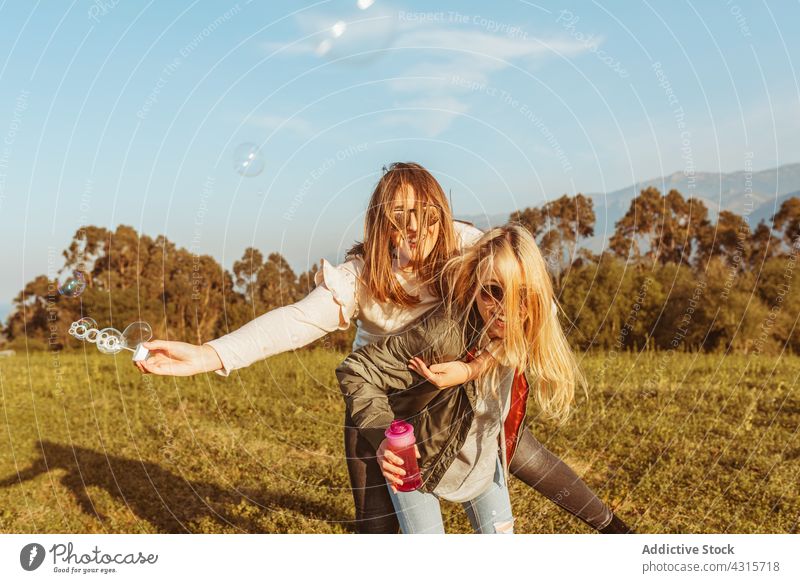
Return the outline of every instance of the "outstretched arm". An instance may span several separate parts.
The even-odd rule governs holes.
[[[354,262],[349,262],[337,267],[323,262],[323,266],[315,277],[318,285],[308,296],[291,305],[275,309],[256,318],[233,332],[199,346],[181,342],[163,341],[153,341],[143,345],[152,352],[148,359],[137,364],[141,371],[162,375],[185,376],[212,371],[227,377],[231,371],[244,367],[273,355],[303,347],[333,331],[347,328],[357,309],[356,290],[356,268]]]

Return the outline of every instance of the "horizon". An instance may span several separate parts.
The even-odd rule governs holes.
[[[0,301],[0,322],[4,322],[13,309],[13,301],[10,300],[6,302]],[[679,174],[683,172],[677,171],[666,175],[658,177],[653,177],[641,180],[641,183],[653,182]],[[788,166],[800,166],[800,162],[788,163],[776,168],[768,168],[760,170],[752,170],[752,175],[761,172],[766,172]],[[295,265],[287,258],[292,270],[298,275],[312,266],[310,265],[299,268]],[[491,222],[492,216],[504,215],[508,216],[516,210],[523,210],[521,209],[514,209],[504,213],[497,213],[493,215],[485,215],[484,218]],[[232,263],[241,257],[232,258],[229,265],[222,265],[218,258],[214,257],[222,266],[222,267],[230,272],[232,269]],[[140,236],[147,236],[154,238],[160,235],[167,235],[163,233],[155,233],[139,232]],[[457,220],[467,220],[476,219],[476,216],[464,215],[453,217]],[[188,249],[190,245],[186,245],[170,239],[170,241],[180,248]],[[335,258],[323,256],[318,259],[324,258],[329,261],[337,261],[344,258],[340,256]],[[615,189],[611,193],[627,189],[636,185],[627,185],[627,186]],[[589,192],[584,194],[590,198],[595,195],[608,193]],[[272,250],[259,248],[258,250],[267,255],[273,252]],[[120,223],[108,228],[112,231],[125,223]],[[711,174],[715,174],[710,172],[698,171],[694,175]],[[747,171],[734,171],[724,174],[734,174]],[[475,224],[480,228],[484,228],[484,225]],[[658,189],[662,190],[662,194],[666,194],[666,190]],[[64,249],[69,242],[69,241],[65,243]],[[318,263],[318,260],[311,263]],[[344,248],[349,248],[349,244]]]
[[[605,194],[679,173],[722,175],[746,170],[761,172],[798,163],[783,161],[782,152],[800,152],[800,86],[789,55],[800,53],[800,38],[782,34],[779,22],[797,21],[800,5],[733,9],[729,6],[580,5],[566,10],[555,4],[536,7],[521,2],[489,7],[477,2],[376,2],[361,11],[354,0],[303,6],[281,0],[270,5],[199,2],[147,7],[90,3],[43,9],[25,4],[0,7],[0,43],[8,57],[0,66],[0,233],[7,252],[0,261],[0,316],[4,321],[16,293],[37,275],[54,273],[53,249],[60,254],[82,223],[107,227],[129,224],[141,234],[164,235],[177,245],[214,258],[228,271],[247,246],[282,254],[298,274],[323,257],[334,262],[360,233],[364,207],[384,163],[412,159],[428,167],[452,196],[455,216],[494,216],[543,203],[562,194]],[[258,145],[265,169],[253,177],[234,171],[234,150],[246,141]]]

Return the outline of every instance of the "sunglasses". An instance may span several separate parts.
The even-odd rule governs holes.
[[[441,218],[441,213],[437,207],[427,206],[422,209],[421,216],[416,208],[412,209],[393,210],[390,217],[393,224],[398,230],[405,231],[407,227],[411,222],[411,217],[413,216],[418,227],[429,228],[440,222]]]
[[[486,301],[492,300],[499,304],[502,304],[504,298],[505,292],[503,287],[498,284],[491,284],[487,286],[482,286],[480,292],[482,298]]]

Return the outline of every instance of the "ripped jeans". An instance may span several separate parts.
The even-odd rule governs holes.
[[[488,489],[473,499],[462,503],[474,531],[479,534],[513,534],[513,518],[509,496],[502,466],[498,457],[494,478]],[[441,534],[445,533],[439,500],[435,494],[422,492],[418,490],[409,492],[395,492],[387,485],[403,534]]]

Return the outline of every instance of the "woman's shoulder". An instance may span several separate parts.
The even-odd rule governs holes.
[[[320,267],[314,275],[315,286],[323,285],[330,290],[336,302],[342,306],[348,306],[355,311],[357,283],[363,268],[363,261],[357,258],[349,258],[344,262],[337,265],[332,264],[323,258],[320,262]]]
[[[454,220],[453,225],[458,241],[458,246],[462,249],[470,246],[476,243],[485,233],[469,222],[460,220]]]
[[[337,272],[346,275],[351,275],[358,278],[363,270],[364,262],[362,256],[348,256],[343,262],[336,264],[331,263],[324,258],[320,259],[320,266],[315,275],[321,277],[327,277],[327,273]]]

